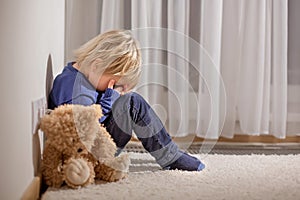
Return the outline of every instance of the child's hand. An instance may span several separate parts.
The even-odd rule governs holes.
[[[120,95],[124,95],[127,91],[127,85],[118,85],[114,84],[116,83],[116,81],[112,79],[113,80],[110,80],[108,84],[108,88],[113,89],[120,93]]]

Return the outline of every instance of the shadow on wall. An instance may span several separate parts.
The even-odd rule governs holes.
[[[53,80],[53,70],[52,59],[51,54],[49,54],[47,62],[46,75],[46,89],[45,89],[47,101],[48,103],[48,97],[52,88]]]

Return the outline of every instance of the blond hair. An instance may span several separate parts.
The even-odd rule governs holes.
[[[133,88],[138,82],[141,72],[140,66],[141,64],[141,54],[139,48],[138,43],[133,37],[129,31],[125,30],[112,30],[99,35],[90,40],[79,48],[74,51],[76,61],[80,67],[81,71],[85,72],[89,71],[92,64],[95,63],[99,75],[103,73],[107,74],[120,76],[124,83],[128,84],[129,88]]]

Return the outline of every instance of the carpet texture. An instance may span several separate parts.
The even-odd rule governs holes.
[[[64,187],[60,189],[49,188],[46,193],[42,196],[42,200],[73,199],[95,199],[116,200],[123,199],[138,200],[142,199],[153,200],[169,199],[182,200],[196,199],[211,200],[246,200],[250,199],[279,200],[294,200],[300,198],[300,155],[197,155],[193,155],[199,158],[205,163],[206,167],[203,171],[199,172],[173,171],[167,171],[161,170],[152,157],[146,153],[129,153],[131,158],[130,172],[127,178],[115,183],[106,183],[99,181],[95,184],[75,190]]]

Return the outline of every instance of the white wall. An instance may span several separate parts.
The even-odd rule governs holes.
[[[0,199],[20,199],[22,194],[33,178],[32,149],[31,102],[45,96],[45,79],[48,54],[52,54],[54,74],[57,74],[62,68],[64,64],[64,26],[65,2],[62,0],[28,0],[24,1],[12,0],[1,0],[0,7],[0,87],[1,94],[0,121],[0,153],[1,157],[0,180]]]

